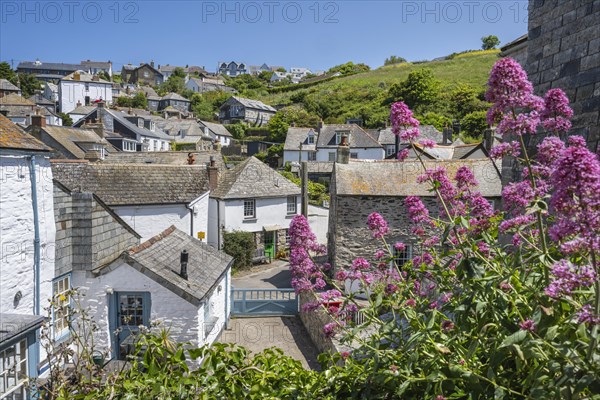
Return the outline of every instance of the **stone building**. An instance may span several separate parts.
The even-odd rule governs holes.
[[[352,161],[348,163],[335,163],[330,189],[330,204],[328,246],[329,261],[335,269],[349,265],[357,256],[372,260],[374,252],[382,246],[380,239],[372,239],[371,234],[367,227],[368,214],[378,212],[385,218],[389,225],[390,231],[386,238],[389,244],[401,241],[408,245],[405,253],[395,255],[404,262],[412,257],[412,247],[417,239],[410,233],[411,223],[403,200],[408,196],[420,196],[432,215],[437,214],[438,206],[437,201],[427,184],[417,184],[417,177],[423,173],[423,168],[417,160],[411,160],[402,162],[387,160],[385,161]],[[494,162],[489,159],[469,159],[465,160],[424,160],[425,168],[446,167],[449,176],[454,176],[458,167],[467,166],[472,170],[479,185],[479,189],[483,196],[497,204],[501,194],[501,186],[500,173]]]

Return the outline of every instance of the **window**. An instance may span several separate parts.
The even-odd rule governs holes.
[[[285,232],[285,242],[288,246],[290,243],[291,238],[289,233],[289,229],[286,229]]]
[[[69,329],[69,309],[70,301],[68,292],[71,288],[71,275],[66,275],[53,280],[53,304],[52,311],[53,329],[54,337],[58,338],[68,333]]]
[[[290,214],[296,214],[297,210],[297,197],[295,196],[288,196],[287,199],[287,213]]]
[[[136,151],[136,142],[130,141],[123,141],[123,151],[127,151],[134,152]]]
[[[336,160],[336,152],[329,152],[328,154],[328,158],[329,162],[335,162]]]
[[[144,77],[147,78],[149,77],[149,73],[148,71],[144,71],[143,74]]]
[[[315,138],[314,133],[313,135],[312,133],[308,135],[307,143],[310,144],[314,144],[314,140]]]
[[[395,151],[395,145],[387,145],[386,150],[386,152],[387,156],[391,156]]]
[[[393,258],[390,264],[393,262],[396,262],[396,265],[401,266],[405,264],[407,262],[411,260],[412,256],[412,249],[411,245],[406,245],[406,248],[402,251],[397,250],[395,247],[392,247],[392,252]]]
[[[85,85],[85,91],[88,92],[89,90],[89,86],[90,88],[89,83],[86,82]]]
[[[336,131],[336,144],[340,145],[339,144],[341,143],[341,139],[342,133],[338,131],[337,133]]]
[[[309,152],[308,153],[308,161],[316,161],[316,152],[311,152],[313,151]]]
[[[24,339],[1,351],[0,352],[0,394],[3,399],[25,399],[30,397],[27,389],[28,378],[27,351],[27,339]]]
[[[358,159],[358,153],[356,152],[351,152],[350,154],[350,158],[353,159]]]
[[[254,199],[250,199],[248,200],[244,200],[244,217],[247,218],[255,218],[256,214],[256,204]]]

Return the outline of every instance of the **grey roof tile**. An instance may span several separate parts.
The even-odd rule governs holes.
[[[349,142],[350,148],[381,148],[381,144],[374,139],[366,132],[362,128],[355,124],[332,124],[330,125],[325,125],[320,129],[317,142],[317,148],[337,147],[336,141],[336,132],[341,131],[350,133],[350,140]]]

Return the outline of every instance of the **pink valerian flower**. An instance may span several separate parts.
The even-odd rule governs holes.
[[[553,298],[559,298],[566,295],[570,295],[572,291],[582,287],[588,287],[593,285],[597,277],[594,268],[587,266],[583,266],[577,267],[568,261],[563,259],[556,263],[551,268],[551,272],[554,278],[553,280],[545,290],[546,295]]]
[[[381,238],[390,231],[386,220],[377,212],[372,212],[368,217],[367,224],[372,233],[372,238]]]
[[[569,105],[569,99],[561,89],[555,88],[547,91],[544,97],[544,104],[545,106],[541,114],[542,122],[543,125],[546,130],[556,132],[556,133],[569,131],[571,128],[571,123],[569,119],[573,116],[573,111]]]
[[[537,151],[536,160],[542,164],[549,166],[559,158],[561,152],[564,150],[565,146],[564,142],[559,138],[554,136],[550,136],[545,138],[537,147]]]
[[[499,284],[499,288],[505,292],[508,292],[512,290],[513,288],[511,284],[505,281],[504,281]]]
[[[316,301],[312,302],[307,302],[302,305],[302,311],[305,312],[312,312],[320,308],[321,307],[321,303]]]
[[[453,322],[449,320],[445,320],[441,322],[441,327],[444,332],[447,332],[453,329],[454,329],[455,326]]]
[[[433,140],[429,139],[423,139],[419,141],[419,143],[420,145],[425,148],[431,148],[435,147],[437,143]]]
[[[399,134],[401,141],[406,142],[413,142],[417,140],[420,135],[420,132],[418,128],[415,127],[413,128],[402,129]]]
[[[401,252],[405,250],[406,249],[406,245],[404,243],[400,242],[396,242],[394,245],[394,248],[399,252]]]
[[[346,359],[350,357],[351,353],[347,351],[343,351],[339,353],[341,358],[344,359]]]
[[[500,232],[505,232],[513,230],[520,227],[532,224],[535,220],[535,216],[531,214],[527,215],[521,215],[514,218],[502,221],[499,227]]]
[[[478,252],[479,251],[482,255],[487,256],[488,256],[490,252],[490,248],[488,244],[482,241],[481,241],[477,243]]]
[[[407,159],[409,157],[410,153],[410,152],[408,148],[404,148],[397,153],[397,158],[399,161],[403,161]]]
[[[380,249],[378,249],[375,253],[375,255],[374,256],[376,260],[380,260],[385,257],[386,254],[385,254],[384,250]]]
[[[447,398],[442,395],[437,395],[435,399],[436,400],[447,400]]]
[[[508,142],[502,143],[492,148],[490,152],[490,157],[496,159],[500,159],[506,156],[519,157],[521,149],[519,143],[515,141]]]
[[[460,189],[464,189],[473,187],[478,186],[478,183],[474,176],[473,172],[470,168],[465,166],[460,166],[455,175],[454,179],[458,188]]]
[[[398,286],[394,284],[390,283],[391,284],[387,284],[384,289],[384,293],[388,296],[390,296],[398,290]]]
[[[416,301],[413,299],[407,299],[404,304],[405,306],[410,307],[415,307],[416,305]]]
[[[407,196],[404,201],[409,213],[409,216],[413,222],[417,223],[424,222],[431,223],[429,216],[429,212],[419,197],[415,196]]]
[[[440,240],[439,236],[435,235],[432,235],[426,239],[423,243],[423,247],[428,248],[434,247],[435,246],[439,244]]]
[[[530,134],[535,134],[540,123],[539,113],[535,110],[533,110],[528,113],[523,112],[515,116],[507,113],[498,124],[496,130],[496,132],[503,135],[512,133],[520,136]]]
[[[520,329],[526,331],[533,332],[537,329],[536,325],[533,320],[529,319],[522,321],[519,325]]]
[[[336,272],[336,277],[335,275],[336,280],[341,281],[345,281],[349,276],[348,272],[344,270],[340,270]]]
[[[599,246],[600,236],[600,180],[600,162],[597,156],[585,147],[585,141],[582,137],[572,136],[569,140],[570,146],[562,151],[553,165],[553,171],[551,177],[551,183],[554,188],[550,203],[556,215],[556,224],[549,229],[549,235],[553,240],[558,242],[573,236],[579,235],[587,240],[590,247],[595,248]]]
[[[329,290],[318,294],[320,301],[322,302],[328,302],[334,300],[336,300],[342,297],[342,293],[337,290],[333,289],[334,290]]]
[[[427,169],[424,174],[420,175],[417,179],[417,183],[430,182],[439,182],[438,190],[442,199],[447,202],[452,202],[452,201],[456,195],[456,190],[447,175],[447,170],[443,167],[438,167],[431,169]]]
[[[401,131],[410,128],[415,128],[419,126],[419,121],[415,119],[412,112],[407,105],[403,102],[397,102],[391,105],[390,118],[392,126],[392,130],[395,135],[401,135]]]
[[[536,194],[529,180],[526,180],[518,182],[512,182],[505,186],[502,191],[502,196],[506,209],[522,208],[527,207],[535,198]]]
[[[352,270],[355,271],[361,271],[368,270],[370,269],[370,265],[368,261],[366,259],[362,258],[358,258],[352,261]]]
[[[297,293],[325,288],[322,270],[317,264],[315,264],[309,253],[311,251],[317,254],[324,254],[324,248],[316,242],[316,238],[310,227],[306,218],[301,215],[296,215],[291,221],[289,230],[290,238],[290,270],[292,275],[292,279],[291,283]]]
[[[593,313],[592,305],[586,304],[576,314],[578,318],[578,323],[583,323],[589,325],[596,325],[600,324],[600,316]]]
[[[440,301],[443,303],[448,303],[451,299],[453,296],[452,292],[444,292],[440,298]]]
[[[422,255],[421,259],[424,264],[428,265],[432,265],[434,261],[434,260],[431,254],[427,252],[426,252]]]
[[[324,335],[328,338],[330,338],[334,336],[335,335],[338,328],[338,327],[337,323],[333,322],[329,322],[331,323],[327,323],[323,328]]]

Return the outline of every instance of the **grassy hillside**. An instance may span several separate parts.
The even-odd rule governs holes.
[[[374,127],[385,121],[389,108],[383,104],[390,86],[407,78],[410,72],[423,68],[430,68],[436,79],[440,81],[443,92],[450,89],[458,83],[466,84],[481,92],[485,90],[485,84],[492,66],[498,57],[496,50],[461,54],[450,60],[436,61],[415,64],[407,63],[384,67],[367,72],[345,77],[338,78],[307,88],[272,94],[263,94],[259,99],[269,104],[275,105],[282,104],[302,104],[305,108],[322,116],[326,122],[342,122],[346,118],[363,118],[367,126]]]

